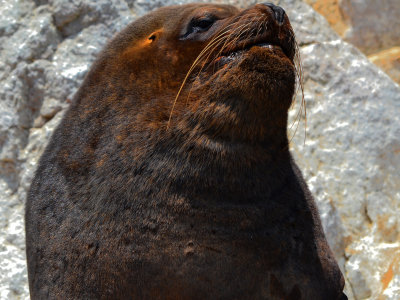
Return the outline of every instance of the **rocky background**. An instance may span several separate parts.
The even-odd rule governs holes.
[[[291,123],[292,150],[318,203],[326,234],[346,278],[346,292],[350,299],[400,299],[400,87],[370,60],[383,68],[394,80],[400,81],[400,0],[304,0],[327,18],[326,20],[302,0],[275,0],[287,11],[298,38],[303,64],[304,95],[307,108],[307,122],[306,131],[304,118],[296,122],[299,105],[293,107]],[[0,250],[0,299],[29,299],[24,248],[24,204],[28,187],[41,153],[95,57],[109,38],[137,17],[156,7],[190,1],[156,0],[0,0]],[[245,6],[256,2],[241,0],[215,0]]]
[[[400,0],[304,0],[326,18],[332,27],[343,39],[359,48],[374,63],[382,69],[396,82],[400,83]]]

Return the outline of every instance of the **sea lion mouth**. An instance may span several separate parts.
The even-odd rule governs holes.
[[[241,58],[244,54],[248,52],[255,47],[261,48],[265,51],[279,56],[288,58],[292,61],[293,54],[291,55],[292,51],[289,46],[281,45],[275,42],[267,42],[258,40],[248,41],[243,42],[239,45],[235,46],[234,48],[228,49],[220,54],[220,55],[212,61],[219,66],[227,65],[230,62],[235,61]]]
[[[269,43],[257,43],[259,44],[255,44],[249,45],[243,49],[239,49],[226,53],[224,53],[215,59],[214,58],[214,62],[219,64],[220,65],[224,65],[239,58],[245,53],[247,52],[254,47],[259,47],[264,49],[269,52],[277,54],[278,52],[283,53],[286,57],[287,55],[280,46]]]

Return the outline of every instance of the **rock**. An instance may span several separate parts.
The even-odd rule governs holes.
[[[58,48],[53,57],[52,63],[54,67],[54,71],[59,81],[58,86],[61,82],[63,96],[71,98],[79,85],[82,81],[88,69],[108,39],[112,37],[116,30],[107,28],[104,24],[97,24],[84,29],[78,34],[72,38],[68,38],[59,44]]]
[[[387,73],[395,82],[400,83],[400,29],[399,31],[400,2],[395,0],[384,1],[372,0],[367,1],[337,0],[304,0],[322,15],[324,16],[335,31],[347,41],[354,44],[362,51],[369,56],[369,59]]]
[[[26,198],[26,194],[28,190],[40,157],[45,149],[47,143],[51,137],[52,133],[59,123],[65,111],[65,109],[57,114],[41,128],[31,128],[29,134],[29,142],[27,146],[22,150],[19,156],[19,161],[21,165],[20,178],[20,182],[18,192],[18,198],[20,203],[24,203]]]
[[[292,111],[292,150],[316,199],[328,240],[346,277],[346,292],[350,299],[396,299],[400,294],[399,242],[400,238],[400,180],[397,173],[400,168],[400,88],[370,62],[357,49],[342,41],[325,20],[309,6],[298,0],[280,0],[280,5],[284,7],[290,18],[299,41],[303,62],[304,94],[307,106],[307,136],[304,140],[304,121],[300,122],[295,135],[297,106]],[[131,0],[94,1],[90,0],[76,0],[72,1],[52,0],[19,1],[11,0],[0,8],[0,130],[0,262],[0,299],[29,299],[28,292],[24,252],[23,207],[27,191],[40,155],[94,59],[109,38],[132,20],[135,14],[140,15],[163,4],[186,3],[190,1],[157,0],[153,1]],[[324,3],[319,0],[306,0],[321,11],[346,12],[344,17],[351,19],[348,36],[353,38],[361,30],[381,30],[386,18],[370,19],[374,9],[387,16],[392,29],[400,28],[393,17],[398,0],[385,0],[379,9],[370,1],[344,0],[337,4],[337,0]],[[396,40],[395,30],[387,30],[381,36],[373,34],[380,45],[387,45],[388,40]],[[230,3],[245,7],[257,1],[232,0],[228,1],[216,0],[220,3]],[[359,33],[359,41],[370,41],[369,37]],[[361,20],[364,11],[369,24]]]
[[[128,5],[136,11],[138,15],[142,15],[154,9],[158,8],[162,6],[172,5],[179,4],[187,3],[190,1],[184,1],[164,0],[154,0],[150,1],[144,0],[127,0]],[[202,2],[204,1],[200,1],[198,2]]]
[[[0,37],[9,36],[13,34],[20,26],[23,22],[25,16],[31,12],[35,5],[31,1],[25,0],[26,1],[16,0],[8,0],[6,1],[2,1],[2,6],[0,10]]]
[[[376,241],[372,235],[364,237],[347,248],[346,252],[352,254],[346,265],[347,272],[349,278],[353,283],[353,289],[358,299],[397,299],[400,294],[400,243],[383,243]]]
[[[396,0],[361,0],[304,0],[327,19],[335,31],[347,41],[359,48],[362,52],[368,55],[396,46],[400,46],[400,2]]]
[[[59,11],[52,6],[46,5],[48,1],[23,1],[9,2],[0,8],[0,54],[2,58],[0,64],[0,146],[0,224],[1,228],[0,241],[0,299],[29,299],[29,293],[27,283],[23,218],[26,195],[38,160],[48,140],[88,69],[89,65],[110,37],[129,23],[132,17],[127,5],[122,1],[88,3],[87,7],[93,8],[96,12],[84,11],[83,15],[90,15],[90,18],[82,17],[83,24],[70,37],[65,38],[63,34],[72,34],[68,30],[76,29],[69,23],[58,27],[54,26],[54,17]],[[113,14],[107,15],[111,10]]]
[[[102,23],[108,25],[114,25],[111,23],[122,15],[129,11],[127,4],[123,1],[119,0],[106,1],[82,0],[62,1],[64,0],[50,0],[49,3],[55,9],[53,14],[56,27],[57,26],[64,36],[70,36],[93,24]]]
[[[377,243],[391,242],[399,240],[400,227],[399,223],[400,195],[396,192],[399,188],[400,181],[397,175],[400,164],[400,128],[399,124],[400,88],[355,49],[342,41],[338,40],[306,46],[302,50],[307,110],[307,138],[305,146],[301,134],[296,135],[293,147],[300,167],[307,175],[308,181],[313,183],[309,186],[320,204],[329,200],[339,212],[340,220],[338,228],[343,227],[342,246],[347,247],[365,237],[372,236]],[[357,268],[357,265],[345,263],[345,273],[357,299],[371,297],[373,289],[369,289],[372,279],[368,274],[374,273],[382,277],[383,275],[376,272],[379,262],[372,260],[362,268]],[[355,261],[364,254],[360,252],[348,252],[346,247],[345,258]],[[382,288],[382,283],[375,279],[374,285]],[[319,205],[323,219],[325,210]],[[298,131],[302,132],[301,126]]]
[[[52,22],[52,16],[47,7],[41,6],[32,12],[32,16],[26,20],[12,36],[7,37],[7,41],[1,48],[1,56],[5,58],[5,63],[9,65],[13,68],[21,61],[30,62],[38,58],[49,58],[55,50],[60,40],[59,34],[58,33]]]
[[[396,82],[400,84],[400,47],[392,47],[394,48],[387,49],[369,56],[370,61],[374,63],[384,71]]]
[[[399,240],[399,217],[400,195],[396,192],[399,188],[400,181],[397,175],[400,164],[400,128],[398,119],[400,108],[400,88],[393,83],[378,69],[373,66],[355,49],[340,40],[333,41],[313,44],[302,48],[306,102],[307,106],[307,138],[304,146],[302,134],[297,134],[293,146],[299,164],[306,173],[310,187],[317,199],[327,236],[336,254],[340,254],[340,243],[330,235],[336,230],[327,228],[325,216],[326,209],[320,205],[328,201],[333,204],[340,216],[336,229],[343,229],[342,246],[347,247],[344,253],[345,260],[349,259],[344,268],[347,279],[357,299],[363,298],[379,299],[375,290],[386,290],[392,284],[392,292],[399,288],[393,281],[396,276],[390,279],[386,287],[379,278],[384,278],[385,270],[378,268],[382,262],[370,258],[368,263],[360,267],[352,262],[362,259],[368,260],[369,255],[362,252],[351,252],[352,243],[372,236],[376,246],[386,242],[391,243]],[[383,291],[380,299],[392,299]],[[333,236],[338,238],[340,231]],[[303,132],[301,126],[297,132]],[[331,217],[327,220],[335,220]]]
[[[348,29],[348,23],[341,9],[340,4],[340,0],[304,0],[311,6],[319,13],[325,17],[331,26],[339,35],[343,36],[344,32]]]
[[[14,196],[5,198],[0,198],[0,203],[1,207],[0,214],[0,222],[2,229],[0,237],[0,299],[28,299],[29,291],[28,291],[26,267],[24,232],[24,222],[23,218],[24,214],[24,207],[23,203],[19,203],[15,194]]]
[[[292,25],[295,31],[298,42],[300,46],[327,41],[338,39],[337,34],[331,30],[326,20],[318,14],[309,6],[300,1],[292,0],[287,1],[281,1],[280,3],[285,9],[289,16]],[[279,1],[275,1],[276,3]]]
[[[367,54],[371,54],[391,47],[400,45],[400,1],[396,0],[341,0],[341,9],[349,23],[349,28],[344,34],[344,38]]]

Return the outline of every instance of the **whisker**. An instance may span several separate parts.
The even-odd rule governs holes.
[[[230,27],[234,26],[237,22],[233,22],[232,24],[221,29],[221,31],[217,33],[216,37],[213,38],[201,52],[196,59],[187,73],[179,90],[174,100],[169,117],[166,128],[168,130],[172,116],[177,100],[179,97],[181,93],[183,88],[187,81],[190,75],[199,62],[210,48],[216,45],[213,49],[215,49],[223,39],[227,37],[224,35],[230,32]],[[240,18],[240,16],[238,16],[233,20],[236,20]],[[251,15],[255,15],[257,14],[253,14]]]
[[[240,28],[240,27],[237,29],[243,29],[231,40],[227,39],[225,43],[219,52],[217,57],[222,54],[223,51],[227,48],[233,44],[237,42],[237,41],[242,35],[244,33],[249,29],[251,24],[247,23],[241,26],[246,27],[244,28]],[[240,30],[236,30],[232,33],[235,33]],[[230,38],[233,34],[232,34],[228,37]]]
[[[290,130],[293,126],[293,125],[297,123],[295,131],[291,138],[289,142],[291,142],[293,139],[297,131],[301,118],[303,110],[304,108],[304,118],[305,122],[304,129],[304,145],[307,135],[307,118],[306,105],[304,95],[304,90],[303,79],[302,74],[303,74],[300,54],[300,50],[296,41],[295,42],[294,34],[292,31],[291,39],[292,37],[295,49],[295,61],[296,67],[295,67],[298,84],[295,95],[298,95],[297,94],[300,89],[302,97],[299,111],[296,116],[290,128]],[[292,106],[294,105],[292,102]]]
[[[237,42],[244,34],[247,34],[248,37],[250,34],[250,27],[256,18],[255,16],[250,22],[246,24],[247,26],[247,28],[243,29],[241,33],[236,36],[233,40],[229,41],[229,44],[225,46],[228,47],[233,44]]]
[[[243,27],[250,26],[247,24],[247,23],[240,26],[231,32],[231,33],[227,38],[224,44],[221,48],[219,52],[216,54],[215,58],[219,57],[219,55],[220,57],[223,51],[226,47],[227,43],[230,42],[230,38],[238,31]]]
[[[227,44],[230,45],[236,42],[246,31],[249,32],[250,27],[256,18],[255,16],[251,21],[236,28],[230,34],[225,40],[225,42],[223,46],[220,51],[216,54],[215,58],[216,58],[221,55]],[[194,79],[194,81],[198,78],[201,72],[207,63],[210,56],[213,52],[213,50],[219,46],[220,42],[219,41],[210,51],[197,75]],[[186,101],[186,105],[192,91],[192,87],[189,92]],[[232,36],[238,32],[239,33],[234,39],[230,41],[231,36]],[[259,16],[257,22],[262,18],[260,17]],[[245,27],[241,32],[239,31],[244,27]],[[215,72],[214,69],[213,72]]]
[[[194,81],[197,79],[207,63],[210,56],[213,52],[215,48],[217,48],[220,44],[221,43],[217,43],[209,52],[208,56],[206,57],[204,62],[201,68],[196,76],[193,81]],[[247,26],[247,24],[243,24],[245,25],[241,25],[238,29],[237,27],[225,40],[224,46],[226,44],[230,37],[231,36],[237,31],[240,30],[240,27]],[[223,49],[222,48],[216,56],[215,54],[215,58],[219,57],[221,54]],[[191,93],[192,89],[191,87],[191,91],[190,89],[186,102],[187,103]],[[213,73],[215,72],[213,69]],[[223,42],[222,40],[221,42]]]
[[[223,35],[228,32],[226,31],[222,33],[221,33],[211,40],[209,44],[203,49],[196,59],[187,73],[173,103],[168,121],[166,129],[170,128],[169,127],[173,112],[174,109],[178,98],[188,78],[193,70],[197,65],[197,64],[200,60],[206,51],[216,43],[220,42],[224,37]]]

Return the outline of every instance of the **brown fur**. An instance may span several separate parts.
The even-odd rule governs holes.
[[[344,299],[342,275],[326,241],[313,199],[288,150],[287,115],[295,89],[295,41],[289,21],[285,15],[282,24],[277,22],[272,8],[261,4],[242,11],[227,5],[193,4],[159,9],[135,21],[108,44],[92,67],[66,115],[54,134],[41,160],[29,193],[26,210],[27,253],[30,290],[32,299],[330,299]],[[210,13],[218,19],[205,31],[193,32],[195,17],[201,18]],[[273,50],[250,46],[262,42],[268,42],[282,46]],[[228,55],[240,48],[247,50],[225,64]],[[208,50],[189,71],[203,49],[208,46]],[[212,44],[213,39],[226,36],[221,44]]]

